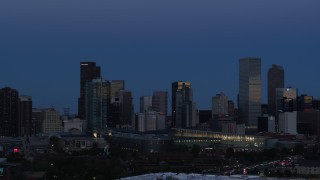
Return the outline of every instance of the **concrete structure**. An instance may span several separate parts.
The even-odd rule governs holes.
[[[5,87],[5,88],[0,89],[0,136],[9,136],[14,137],[19,136],[19,95],[18,91],[9,87]]]
[[[153,93],[152,100],[152,109],[157,112],[164,114],[166,116],[167,116],[168,108],[168,93],[165,91],[156,91]]]
[[[276,132],[276,121],[274,116],[269,116],[268,123],[268,132]]]
[[[279,113],[279,132],[287,133],[295,135],[297,134],[297,111],[293,111],[295,112],[287,112]]]
[[[245,123],[247,132],[257,132],[258,118],[261,114],[261,58],[244,58],[239,60],[239,106],[240,120]]]
[[[33,134],[32,129],[33,131],[32,116],[32,97],[30,96],[20,96],[19,99],[19,134],[20,136],[29,135],[29,136]]]
[[[80,132],[80,133],[82,132],[86,132],[87,122],[86,120],[82,120],[79,118],[75,118],[73,119],[65,119],[63,120],[64,128],[64,132],[68,132],[76,130]]]
[[[107,107],[110,95],[109,93],[110,91],[110,83],[101,78],[99,79],[95,79],[90,82],[87,82],[86,87],[86,99],[85,97],[86,105],[86,119],[88,123],[88,131],[100,131],[105,129],[107,124]]]
[[[268,73],[268,105],[271,115],[275,115],[276,113],[276,89],[279,88],[284,88],[284,70],[282,66],[277,65],[273,64],[271,68],[269,68]]]
[[[276,132],[275,127],[275,117],[273,116],[264,115],[266,116],[259,117],[258,120],[258,132],[274,132],[272,133]]]
[[[165,115],[159,113],[154,111],[146,111],[148,112],[141,113],[138,115],[137,130],[141,132],[149,131],[160,130],[165,129]]]
[[[62,120],[61,122],[60,117],[58,110],[57,112],[54,108],[50,108],[48,109],[43,109],[42,112],[42,120],[43,118],[42,124],[42,128],[41,132],[44,133],[58,133],[63,132]]]
[[[224,93],[221,93],[217,94],[218,95],[212,97],[212,119],[214,115],[228,115],[229,111],[228,110],[228,98]]]
[[[94,79],[100,78],[100,71],[101,71],[100,67],[96,66],[96,63],[94,62],[81,62],[80,65],[80,96],[78,100],[78,115],[81,119],[85,119],[86,117],[86,100],[85,102],[86,96],[86,84],[87,82],[91,82]]]
[[[142,113],[146,112],[150,110],[152,110],[152,96],[141,96],[140,99],[140,113]]]

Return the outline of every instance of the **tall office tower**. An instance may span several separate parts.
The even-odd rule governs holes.
[[[111,92],[110,94],[111,98],[114,97],[118,97],[119,91],[124,90],[125,88],[125,81],[123,80],[112,80],[111,83]]]
[[[108,127],[119,128],[120,126],[120,113],[121,115],[120,108],[120,98],[118,97],[112,97],[109,105],[107,109],[107,125]]]
[[[191,84],[190,82],[185,82],[179,81],[181,82],[176,82],[172,83],[172,127],[182,128],[193,127],[195,126],[196,116],[195,104],[193,101],[193,95],[192,91]]]
[[[94,79],[96,79],[101,77],[100,72],[100,67],[96,66],[96,63],[94,62],[81,62],[80,65],[80,96],[78,100],[78,114],[79,118],[83,119],[86,118],[86,112],[85,114],[86,108],[86,100],[85,102],[86,96],[86,83],[88,82],[90,82]]]
[[[143,113],[148,111],[152,109],[152,96],[141,96],[140,99],[140,113]]]
[[[19,135],[22,136],[27,135],[29,136],[33,134],[32,114],[32,97],[30,96],[20,96],[19,101]]]
[[[222,93],[218,94],[217,95],[212,97],[212,116],[217,115],[221,116],[226,115],[228,115],[228,98],[225,94],[221,92]]]
[[[123,80],[112,80],[110,84],[110,99],[107,109],[107,123],[108,127],[113,127],[113,128],[121,126],[120,125],[120,105],[119,92],[125,89],[125,81]]]
[[[167,116],[168,102],[167,103],[168,93],[165,91],[156,91],[153,93],[152,100],[152,106],[153,110],[162,114],[166,116]]]
[[[33,135],[36,135],[42,133],[42,126],[43,122],[42,113],[43,109],[33,108],[32,111],[32,117],[33,131]]]
[[[239,106],[240,120],[245,123],[246,127],[246,132],[253,133],[257,132],[257,125],[258,118],[261,114],[261,58],[244,58],[239,60]]]
[[[56,133],[63,132],[62,120],[60,120],[60,116],[58,111],[57,111],[53,108],[50,108],[46,109],[42,109],[42,120],[43,118],[42,124],[42,128],[41,132],[44,133]]]
[[[10,136],[15,137],[19,135],[19,131],[18,127],[19,123],[19,95],[18,91],[9,87],[5,87],[5,88],[0,89],[0,136]]]
[[[101,78],[99,79],[95,79],[90,82],[86,82],[86,119],[88,124],[87,129],[88,127],[88,131],[100,131],[105,129],[107,124],[107,107],[109,99],[108,98],[110,95],[110,83]]]
[[[268,104],[269,112],[271,115],[275,115],[276,111],[276,89],[279,88],[284,88],[284,70],[282,66],[277,65],[273,64],[271,68],[268,71]]]
[[[133,114],[133,100],[131,91],[127,91],[121,90],[120,92],[119,90],[120,112],[120,126],[125,128],[128,127],[132,126]]]
[[[230,117],[234,117],[235,115],[235,106],[233,101],[231,100],[229,100],[228,103],[228,114]]]
[[[297,111],[297,90],[298,89],[289,87],[290,88],[277,88],[276,91],[276,108],[277,112],[281,111],[282,112],[288,112]]]

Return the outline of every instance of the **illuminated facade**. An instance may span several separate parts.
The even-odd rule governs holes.
[[[267,142],[268,138],[257,136],[243,135],[227,134],[209,131],[205,131],[186,129],[172,129],[174,130],[173,135],[174,137],[187,138],[198,138],[217,139],[221,139],[221,142],[224,147],[231,147],[235,149],[247,149],[256,150],[268,148],[268,144]]]
[[[244,58],[239,60],[239,106],[240,120],[245,123],[247,132],[257,132],[257,125],[258,118],[261,114],[261,58]]]

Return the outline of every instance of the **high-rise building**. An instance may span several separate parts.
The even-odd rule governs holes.
[[[261,58],[244,58],[239,60],[239,106],[240,120],[245,123],[247,132],[257,132],[257,126],[258,118],[261,114]]]
[[[192,91],[191,84],[192,83],[188,82],[178,81],[180,82],[176,82],[172,83],[172,127],[185,128],[190,127],[194,127],[196,122],[196,115],[195,104],[193,101],[193,95]]]
[[[152,100],[152,106],[153,110],[160,113],[165,115],[166,116],[167,116],[168,104],[167,100],[168,96],[168,93],[165,91],[156,91],[153,93]]]
[[[143,113],[148,111],[152,109],[152,96],[141,96],[140,99],[140,113]]]
[[[5,88],[0,89],[0,135],[3,136],[8,136],[15,137],[19,135],[19,95],[18,91],[9,87],[5,87]]]
[[[279,88],[284,88],[284,70],[282,66],[277,65],[273,64],[271,68],[268,71],[268,105],[269,113],[273,115],[277,114],[276,113],[276,89]]]
[[[228,115],[231,117],[235,117],[235,106],[233,101],[231,100],[229,100],[228,103]]]
[[[214,118],[214,115],[220,115],[218,116],[228,115],[228,97],[223,93],[219,93],[221,94],[217,94],[217,95],[212,97],[212,114]]]
[[[180,81],[176,82],[173,82],[172,85],[172,102],[171,100],[172,108],[172,127],[176,127],[176,106],[177,108],[176,99],[176,95],[178,91],[184,89],[186,97],[187,99],[189,95],[189,99],[190,97],[189,93],[190,95],[191,83],[189,82]]]
[[[111,92],[110,94],[111,98],[114,97],[119,97],[119,91],[124,90],[125,90],[125,81],[123,80],[112,80],[111,83]]]
[[[29,135],[29,136],[33,134],[33,130],[32,115],[32,97],[30,96],[20,96],[19,100],[19,134],[20,136]]]
[[[276,91],[276,108],[277,112],[281,111],[282,112],[288,112],[297,111],[297,90],[298,89],[289,87],[290,88],[277,88]]]
[[[95,79],[90,82],[86,82],[86,119],[88,123],[88,131],[100,131],[105,129],[107,124],[107,108],[110,95],[110,83],[101,78],[99,79]]]
[[[108,107],[107,114],[107,126],[110,127],[117,128],[115,127],[120,127],[120,113],[121,115],[120,108],[120,98],[118,97],[112,97],[110,103]]]
[[[86,118],[86,100],[85,102],[86,96],[86,84],[87,82],[91,82],[94,79],[96,79],[101,77],[100,70],[101,72],[100,67],[96,66],[96,63],[94,62],[81,62],[80,65],[80,96],[78,100],[78,114],[79,118],[83,119]]]
[[[129,128],[131,125],[132,127],[133,115],[133,100],[131,91],[126,91],[122,90],[120,91],[119,92],[119,96],[120,114],[120,127],[127,128]]]
[[[32,111],[32,117],[33,135],[36,135],[42,133],[42,128],[43,120],[42,113],[43,109],[33,108]]]
[[[120,127],[121,123],[120,122],[120,113],[121,115],[120,109],[120,100],[119,96],[120,96],[119,92],[124,90],[125,88],[125,81],[123,80],[112,80],[110,84],[110,99],[108,103],[107,112],[107,123],[108,127],[114,127],[112,128],[119,127]]]

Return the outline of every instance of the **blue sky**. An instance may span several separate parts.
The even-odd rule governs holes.
[[[199,109],[211,109],[211,96],[222,91],[234,101],[238,90],[238,59],[244,57],[262,57],[263,97],[261,102],[266,102],[266,91],[267,69],[274,63],[284,66],[287,86],[297,87],[300,93],[306,93],[320,98],[320,70],[320,0],[283,0],[277,1],[247,0],[103,0],[59,0],[51,1],[29,0],[10,0],[0,2],[0,87],[10,86],[19,90],[20,94],[33,95],[34,107],[55,107],[60,111],[65,107],[70,107],[73,113],[77,113],[77,99],[79,95],[79,61],[95,61],[102,67],[102,74],[105,79],[126,79],[126,89],[133,91],[137,111],[138,96],[151,95],[154,90],[170,90],[171,82],[179,80],[191,81],[194,89],[194,98]]]

